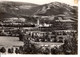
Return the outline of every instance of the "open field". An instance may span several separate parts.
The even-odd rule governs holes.
[[[4,36],[0,36],[0,47],[3,46],[8,46],[6,47],[11,46],[22,46],[23,44],[23,42],[19,41],[19,38],[18,37],[14,37]]]

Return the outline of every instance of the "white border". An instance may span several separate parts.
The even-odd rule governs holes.
[[[53,56],[58,57],[67,57],[68,56],[73,57],[77,56],[80,57],[79,54],[80,56],[80,14],[79,16],[80,12],[80,6],[79,8],[80,4],[80,0],[78,0],[78,55],[21,55],[17,54],[16,56],[16,54],[8,55],[10,54],[6,55],[0,55],[2,57],[55,57]]]
[[[78,0],[78,55],[80,55],[80,0]]]

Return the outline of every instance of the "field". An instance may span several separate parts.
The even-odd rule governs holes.
[[[14,37],[4,36],[0,36],[0,47],[5,46],[3,47],[15,46],[22,46],[23,44],[23,42],[19,41],[19,38],[18,37]]]

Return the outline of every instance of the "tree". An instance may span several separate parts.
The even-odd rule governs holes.
[[[49,54],[50,52],[49,48],[44,47],[46,48],[45,49],[44,54]]]
[[[67,39],[69,40],[65,40],[64,43],[63,48],[64,54],[72,54],[72,53],[74,46],[72,46],[76,44],[72,42],[76,41],[75,39],[74,41],[71,39]],[[75,50],[74,49],[74,51],[75,51]]]
[[[21,32],[21,30],[18,30],[19,38],[20,41],[23,41],[24,33]]]
[[[52,48],[51,49],[51,54],[59,54],[59,50],[56,46]]]
[[[9,47],[8,52],[9,53],[11,53],[11,49]]]
[[[19,48],[19,52],[21,55],[24,51],[22,46],[20,46]]]
[[[0,52],[5,53],[6,51],[6,50],[3,46],[0,50]]]
[[[72,54],[77,54],[78,48],[77,44],[77,40],[75,36],[74,38],[71,39],[71,49],[72,53],[71,51]]]
[[[8,52],[9,53],[13,53],[13,47],[11,50],[9,47]]]
[[[17,47],[15,50],[16,55],[17,54],[19,53],[19,49]]]

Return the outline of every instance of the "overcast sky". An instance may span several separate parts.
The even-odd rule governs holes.
[[[1,1],[10,1],[23,2],[27,2],[36,4],[40,4],[40,5],[48,3],[57,1],[60,2],[66,3],[72,5],[77,5],[75,4],[74,4],[74,0],[0,0]]]

